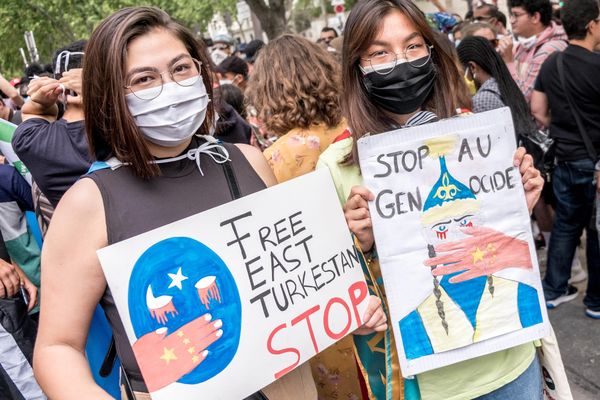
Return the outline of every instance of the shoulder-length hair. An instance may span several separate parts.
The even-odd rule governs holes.
[[[131,41],[155,29],[163,29],[171,33],[181,40],[192,57],[202,62],[201,75],[208,94],[212,98],[212,81],[204,45],[198,42],[190,31],[172,19],[166,12],[154,7],[130,7],[116,12],[102,21],[92,34],[86,48],[82,77],[83,105],[86,132],[91,152],[100,160],[113,156],[130,165],[136,175],[142,178],[150,178],[159,174],[159,168],[152,162],[153,158],[142,135],[129,111],[125,96],[125,87],[127,49]],[[197,133],[208,134],[214,118],[213,104],[209,102],[205,120]]]
[[[352,160],[357,163],[356,141],[367,133],[376,134],[392,129],[397,124],[389,115],[370,100],[363,81],[363,75],[359,68],[360,58],[379,33],[384,18],[393,11],[399,11],[412,22],[427,44],[433,45],[432,60],[438,72],[432,92],[422,108],[432,112],[442,119],[456,115],[456,108],[470,108],[470,102],[465,81],[447,47],[439,43],[440,37],[433,32],[427,23],[424,15],[411,0],[361,0],[353,8],[345,25],[342,61],[342,109],[355,140]]]
[[[281,135],[295,128],[307,128],[316,123],[323,123],[329,127],[335,127],[341,122],[339,69],[339,63],[322,47],[300,36],[287,34],[272,41],[262,49],[254,65],[253,73],[250,78],[246,93],[249,104],[256,108],[259,118],[264,121],[268,131]]]

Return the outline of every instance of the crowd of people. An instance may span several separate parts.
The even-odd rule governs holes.
[[[357,140],[363,136],[506,107],[510,108],[518,144],[513,163],[520,172],[537,244],[547,252],[547,268],[542,282],[547,309],[555,308],[580,296],[574,284],[587,279],[585,315],[600,320],[600,247],[598,243],[600,172],[600,10],[598,0],[568,0],[559,6],[547,0],[509,0],[507,14],[491,3],[475,3],[464,17],[444,11],[425,15],[411,0],[359,0],[350,12],[342,33],[325,26],[316,43],[299,35],[285,34],[268,42],[254,40],[241,46],[226,34],[202,41],[158,8],[128,7],[105,18],[88,39],[58,46],[50,65],[28,65],[21,78],[9,80],[0,74],[0,118],[16,125],[11,147],[33,177],[31,185],[7,159],[0,166],[0,301],[14,301],[14,316],[0,311],[0,336],[8,330],[6,321],[21,321],[24,346],[0,349],[0,368],[11,350],[22,355],[17,374],[0,374],[0,388],[6,387],[7,398],[105,399],[111,397],[94,381],[84,351],[94,309],[100,303],[109,321],[122,368],[122,399],[149,399],[148,390],[96,255],[96,250],[321,168],[329,168],[348,227],[364,254],[377,295],[371,296],[362,328],[247,399],[519,399],[543,399],[543,378],[534,342],[402,379],[392,331],[387,322],[387,294],[395,288],[383,286],[368,203],[375,197],[364,184],[358,161]],[[375,357],[366,342],[383,342],[387,357]],[[584,229],[587,272],[581,269],[578,252]],[[34,233],[38,228],[43,238],[43,254]],[[225,174],[217,155],[228,161]],[[2,386],[2,376],[12,383]],[[231,175],[237,190],[231,190]]]

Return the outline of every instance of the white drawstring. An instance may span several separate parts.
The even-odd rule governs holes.
[[[216,163],[221,164],[230,161],[229,154],[226,148],[217,142],[211,142],[207,141],[197,148],[188,150],[186,153],[180,156],[172,158],[153,161],[157,164],[178,161],[187,158],[195,162],[202,176],[204,176],[200,163],[200,154],[203,153],[211,157]],[[212,150],[220,147],[221,152]]]

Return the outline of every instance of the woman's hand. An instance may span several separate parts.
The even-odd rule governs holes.
[[[358,335],[366,335],[378,332],[384,332],[387,328],[387,318],[385,313],[383,310],[381,299],[375,295],[371,295],[363,319],[363,325],[354,331],[353,334]]]
[[[539,171],[534,166],[532,155],[526,154],[525,148],[519,147],[515,152],[513,161],[515,167],[519,168],[525,193],[526,200],[529,213],[531,215],[533,208],[539,199],[544,185],[544,180]]]
[[[344,207],[344,214],[348,227],[358,240],[363,251],[367,252],[372,249],[374,242],[372,223],[368,206],[368,201],[374,200],[374,195],[366,188],[362,186],[353,186],[347,201]]]
[[[21,269],[17,268],[20,277],[21,285],[27,294],[28,298],[27,299],[28,311],[31,311],[36,305],[38,301],[38,288],[32,283]]]

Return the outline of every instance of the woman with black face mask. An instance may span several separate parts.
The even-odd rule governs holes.
[[[455,116],[458,109],[470,109],[470,99],[462,75],[447,48],[439,43],[442,38],[430,29],[422,12],[409,0],[362,0],[355,5],[347,21],[344,34],[342,69],[342,110],[352,132],[351,137],[340,137],[320,157],[318,167],[328,167],[332,173],[350,230],[354,233],[369,262],[367,279],[372,280],[374,289],[380,293],[386,306],[385,295],[395,289],[382,284],[368,203],[375,197],[368,189],[362,186],[356,147],[357,140],[367,134],[376,134],[404,127],[419,125]],[[379,334],[378,338],[369,337],[368,345],[361,336],[354,336],[357,357],[371,398],[376,399],[468,399],[541,399],[541,380],[534,347],[531,343],[420,374],[413,380],[403,380],[399,370],[393,335],[391,328],[398,321],[390,321],[388,331]],[[515,152],[515,165],[520,169],[530,211],[539,197],[544,182],[523,148]],[[413,234],[398,229],[398,240]]]

